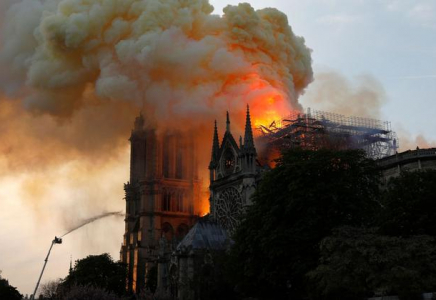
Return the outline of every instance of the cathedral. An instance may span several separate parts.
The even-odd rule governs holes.
[[[120,252],[121,260],[128,265],[128,289],[136,294],[146,287],[147,274],[153,268],[157,268],[157,289],[180,299],[192,299],[198,297],[198,293],[192,286],[201,270],[209,265],[207,258],[210,251],[222,251],[228,248],[231,243],[231,235],[239,222],[244,209],[251,204],[250,198],[255,191],[262,170],[258,162],[252,129],[249,108],[247,107],[244,138],[240,137],[238,143],[232,135],[230,117],[227,112],[226,128],[222,141],[219,140],[217,123],[215,123],[209,168],[210,174],[210,214],[200,219],[200,203],[201,183],[198,177],[197,148],[193,138],[188,134],[180,132],[168,132],[158,135],[156,130],[148,127],[141,114],[136,120],[130,139],[131,146],[130,181],[125,185],[126,215],[124,240]]]
[[[144,118],[141,114],[136,120],[130,137],[131,149],[130,172],[130,181],[125,186],[126,215],[125,222],[125,233],[120,253],[121,261],[128,265],[128,290],[136,293],[144,288],[147,271],[154,267],[159,255],[159,240],[163,237],[175,245],[182,240],[189,230],[195,223],[200,213],[200,183],[196,158],[196,148],[192,136],[182,132],[166,132],[162,134],[158,134],[157,130],[148,126],[145,122]]]
[[[124,238],[120,253],[121,261],[128,265],[128,278],[127,289],[137,294],[146,288],[148,277],[157,282],[157,292],[180,300],[202,299],[209,291],[204,288],[204,281],[213,286],[213,277],[210,276],[219,264],[214,265],[214,254],[222,253],[230,248],[233,242],[232,235],[239,223],[246,208],[252,204],[251,198],[257,187],[264,171],[270,168],[266,165],[262,167],[254,141],[249,108],[247,105],[244,136],[240,136],[238,140],[232,135],[230,117],[227,111],[225,131],[221,142],[216,121],[214,127],[209,168],[209,192],[210,212],[207,216],[201,217],[201,193],[202,185],[198,175],[197,146],[191,133],[179,131],[159,131],[147,124],[142,115],[136,118],[130,138],[131,147],[130,180],[125,186],[126,213]],[[408,151],[379,159],[378,164],[386,179],[397,176],[404,170],[431,169],[435,167],[436,149],[417,149],[414,151]],[[285,133],[279,142],[288,143],[295,129],[301,126],[290,120],[291,125],[280,129],[278,133]],[[275,146],[267,142],[263,145]],[[313,119],[318,124],[320,119]]]
[[[210,197],[211,217],[215,220],[223,227],[232,233],[240,219],[240,215],[245,207],[251,204],[250,198],[255,191],[257,183],[259,179],[260,167],[257,161],[257,153],[255,148],[250,116],[249,109],[247,106],[247,111],[244,138],[239,137],[239,146],[231,132],[229,115],[227,112],[226,130],[221,145],[219,143],[218,132],[215,124],[211,161],[209,166],[210,174]]]

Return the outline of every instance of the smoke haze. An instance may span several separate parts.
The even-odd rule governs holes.
[[[387,101],[386,93],[381,83],[376,79],[370,75],[360,75],[353,80],[349,80],[337,72],[331,71],[326,72],[320,72],[316,74],[315,79],[311,87],[303,97],[302,102],[305,107],[310,107],[319,110],[338,113],[343,115],[365,117],[378,119],[383,118],[381,111],[382,107]]]
[[[313,82],[310,87],[301,99],[301,103],[305,108],[309,108],[342,114],[348,116],[354,116],[372,118],[384,120],[389,120],[389,116],[383,115],[382,110],[383,106],[387,103],[388,98],[382,84],[377,79],[370,75],[364,74],[349,80],[339,73],[331,70],[317,73]],[[432,141],[427,139],[421,134],[414,136],[403,127],[401,123],[392,124],[393,130],[397,133],[399,141],[399,151],[404,151],[418,147],[425,148],[436,147],[436,141]]]

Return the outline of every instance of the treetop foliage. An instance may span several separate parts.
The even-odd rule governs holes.
[[[373,296],[399,295],[403,299],[421,299],[422,291],[436,291],[436,238],[429,236],[411,236],[407,238],[380,235],[375,228],[367,229],[348,227],[342,227],[334,230],[333,234],[323,240],[320,246],[321,252],[319,264],[316,269],[308,273],[308,277],[311,282],[310,289],[313,299],[362,299]]]
[[[265,299],[362,299],[373,296],[399,295],[401,299],[418,299],[423,291],[436,291],[436,239],[436,171],[405,173],[389,182],[387,186],[382,186],[380,173],[375,161],[366,158],[364,152],[357,150],[338,151],[332,150],[309,151],[296,149],[285,153],[277,162],[276,168],[265,174],[253,198],[254,203],[248,210],[245,218],[234,235],[235,243],[231,253],[234,281],[242,295]]]
[[[319,254],[319,242],[325,237],[331,234],[333,228],[344,225],[357,226],[365,226],[373,219],[369,217],[380,207],[379,198],[379,174],[374,161],[366,158],[364,152],[357,150],[342,151],[322,150],[318,151],[300,150],[293,150],[284,154],[278,161],[276,168],[267,173],[263,179],[254,196],[254,205],[250,207],[246,216],[235,236],[235,246],[232,254],[240,258],[236,263],[238,266],[236,271],[242,279],[242,289],[270,297],[271,291],[275,291],[278,297],[285,295],[300,295],[304,285],[304,275],[317,266]]]
[[[23,296],[19,293],[17,289],[9,284],[9,281],[3,278],[2,279],[1,272],[0,270],[0,299],[17,300],[18,300],[22,299]]]
[[[428,234],[436,237],[436,170],[426,170],[428,171],[410,172],[404,172],[397,178],[393,178],[388,182],[387,189],[383,196],[383,215],[381,219],[381,231],[386,234],[404,236]]]
[[[126,292],[125,288],[126,286],[127,270],[126,265],[120,262],[114,262],[109,254],[105,253],[100,255],[91,255],[83,259],[76,261],[74,268],[66,278],[62,284],[64,288],[75,286],[91,286],[105,290],[122,296]]]

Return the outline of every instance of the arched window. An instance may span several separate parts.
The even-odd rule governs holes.
[[[178,142],[176,153],[176,178],[179,179],[183,179],[183,177],[184,169],[183,171],[184,161],[183,163],[184,157],[183,146],[181,145],[179,141]]]
[[[169,191],[165,189],[163,190],[162,203],[162,211],[170,211],[171,207],[171,196]]]
[[[162,211],[183,212],[187,211],[187,208],[185,204],[185,192],[182,190],[173,190],[163,189],[162,196],[162,200],[161,209]]]
[[[163,175],[165,178],[169,178],[170,176],[170,172],[171,158],[170,160],[171,154],[171,138],[173,138],[169,135],[166,135],[163,141],[163,150],[162,161]]]
[[[181,191],[177,193],[176,204],[176,211],[179,212],[183,212],[184,210],[184,193],[185,192]]]

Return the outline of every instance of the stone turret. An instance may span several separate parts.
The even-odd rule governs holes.
[[[250,113],[248,104],[247,106],[246,122],[245,127],[244,144],[244,148],[245,152],[256,154],[256,150],[254,146],[254,142],[252,129]]]
[[[256,174],[256,162],[257,154],[256,149],[254,145],[254,140],[253,135],[249,107],[247,104],[247,109],[245,129],[244,140],[244,144],[241,149],[242,169],[244,173],[251,173]]]
[[[220,144],[219,146],[219,141],[217,125],[217,121],[215,121],[214,132],[212,149],[211,158],[211,160],[209,168],[213,168],[213,166],[217,163],[219,152]]]
[[[248,106],[247,108],[245,132],[244,137],[239,139],[239,145],[235,140],[230,130],[230,118],[227,111],[226,131],[218,150],[218,158],[209,166],[211,177],[209,189],[210,191],[210,215],[218,224],[232,233],[239,222],[243,211],[246,206],[251,205],[251,197],[255,190],[260,173],[260,168],[257,163],[257,157],[251,125],[251,120]],[[215,145],[211,148],[215,150]]]
[[[214,132],[212,150],[211,156],[211,160],[209,165],[210,175],[210,180],[211,182],[215,180],[215,174],[214,170],[216,169],[218,163],[219,157],[219,152],[220,148],[219,141],[217,125],[217,121],[215,120]]]

